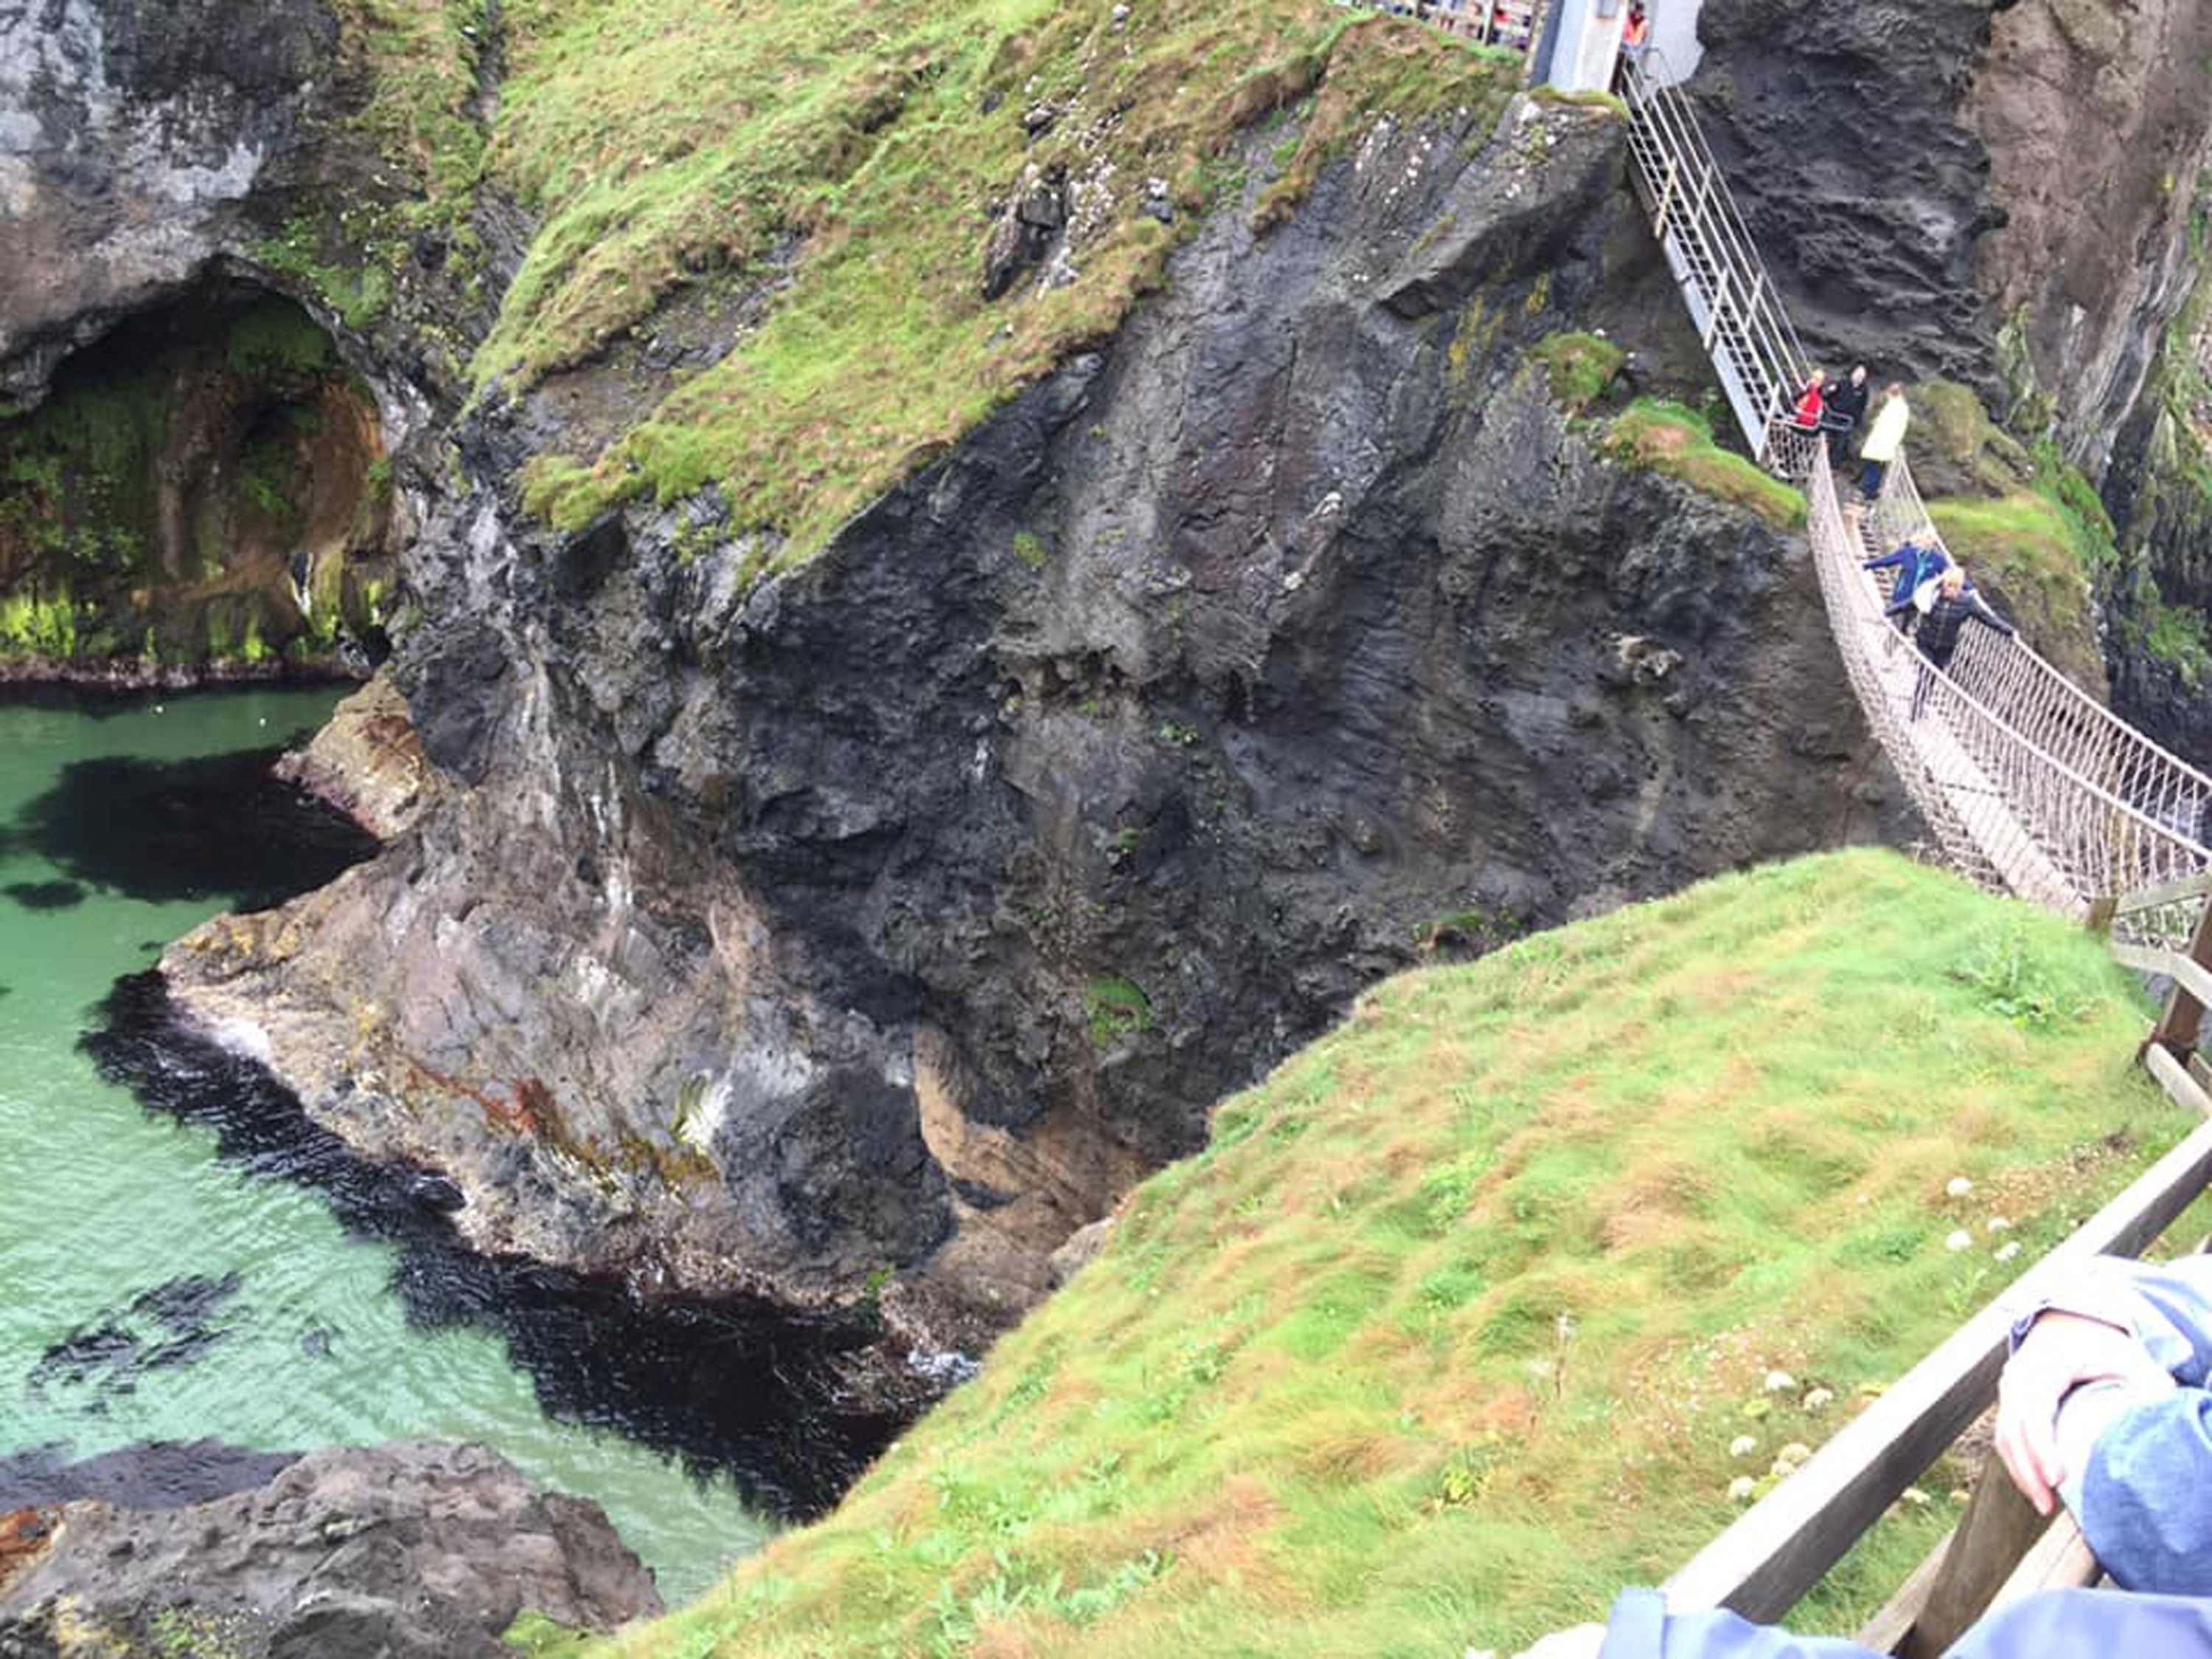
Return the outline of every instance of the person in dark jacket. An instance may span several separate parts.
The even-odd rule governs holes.
[[[1842,465],[1851,438],[1864,417],[1870,393],[1868,368],[1861,364],[1855,366],[1848,378],[1831,384],[1827,391],[1824,423],[1832,465]]]
[[[1951,561],[1942,548],[1907,540],[1888,554],[1864,560],[1862,568],[1869,570],[1894,568],[1899,572],[1889,594],[1886,611],[1900,632],[1910,633],[1916,594],[1923,584],[1940,578],[1951,566]]]
[[[1919,620],[1914,640],[1925,662],[1916,685],[1910,718],[1920,719],[1933,679],[1931,670],[1947,670],[1957,649],[1965,624],[1971,619],[2008,637],[2016,636],[2016,629],[1995,613],[1973,589],[1961,565],[1953,563],[1942,573],[1940,587],[1929,611]]]

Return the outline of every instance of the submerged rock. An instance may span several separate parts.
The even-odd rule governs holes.
[[[301,1458],[262,1486],[179,1508],[149,1509],[85,1499],[19,1513],[0,1524],[0,1652],[55,1652],[66,1632],[70,1653],[100,1659],[149,1652],[220,1652],[230,1659],[477,1659],[512,1653],[497,1638],[526,1609],[571,1626],[603,1630],[662,1609],[651,1575],[619,1539],[597,1504],[561,1493],[539,1493],[505,1460],[479,1446],[412,1442],[373,1449],[328,1449]]]

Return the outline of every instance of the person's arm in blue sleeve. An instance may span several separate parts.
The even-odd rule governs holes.
[[[1880,1659],[1868,1650],[1842,1638],[1799,1637],[1780,1629],[1755,1625],[1726,1610],[1669,1613],[1662,1593],[1654,1589],[1625,1589],[1615,1601],[1597,1659]],[[1540,1645],[1524,1659],[1551,1659]]]
[[[2197,1256],[2157,1267],[2102,1258],[2066,1279],[2016,1328],[2016,1349],[2002,1381],[1996,1449],[2020,1489],[2046,1511],[2052,1490],[2061,1491],[2106,1571],[2126,1589],[2212,1595],[2212,1400],[2203,1387],[2212,1370],[2212,1258]]]
[[[2070,1589],[2042,1592],[2023,1598],[1976,1624],[1947,1653],[1946,1659],[2099,1659],[2124,1655],[2129,1659],[2204,1659],[2212,1653],[2212,1601],[2169,1595],[2118,1595],[2108,1590]]]

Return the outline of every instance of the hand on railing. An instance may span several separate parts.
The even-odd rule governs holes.
[[[2172,1393],[2177,1384],[2136,1337],[2108,1322],[2055,1310],[2039,1316],[2001,1376],[1995,1447],[2014,1483],[2040,1515],[2051,1514],[2058,1486],[2078,1468],[2084,1440],[2094,1440],[2095,1425],[2075,1420],[2090,1402],[2069,1403],[2069,1397],[2084,1385],[2110,1384],[2104,1418]],[[2061,1405],[2067,1401],[2069,1420],[2062,1437]]]

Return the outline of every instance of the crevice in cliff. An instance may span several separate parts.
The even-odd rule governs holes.
[[[382,611],[396,574],[392,474],[375,396],[325,330],[295,303],[243,280],[218,276],[124,321],[60,363],[39,406],[0,425],[0,654],[16,676],[169,681],[286,672],[355,672],[381,650]]]

